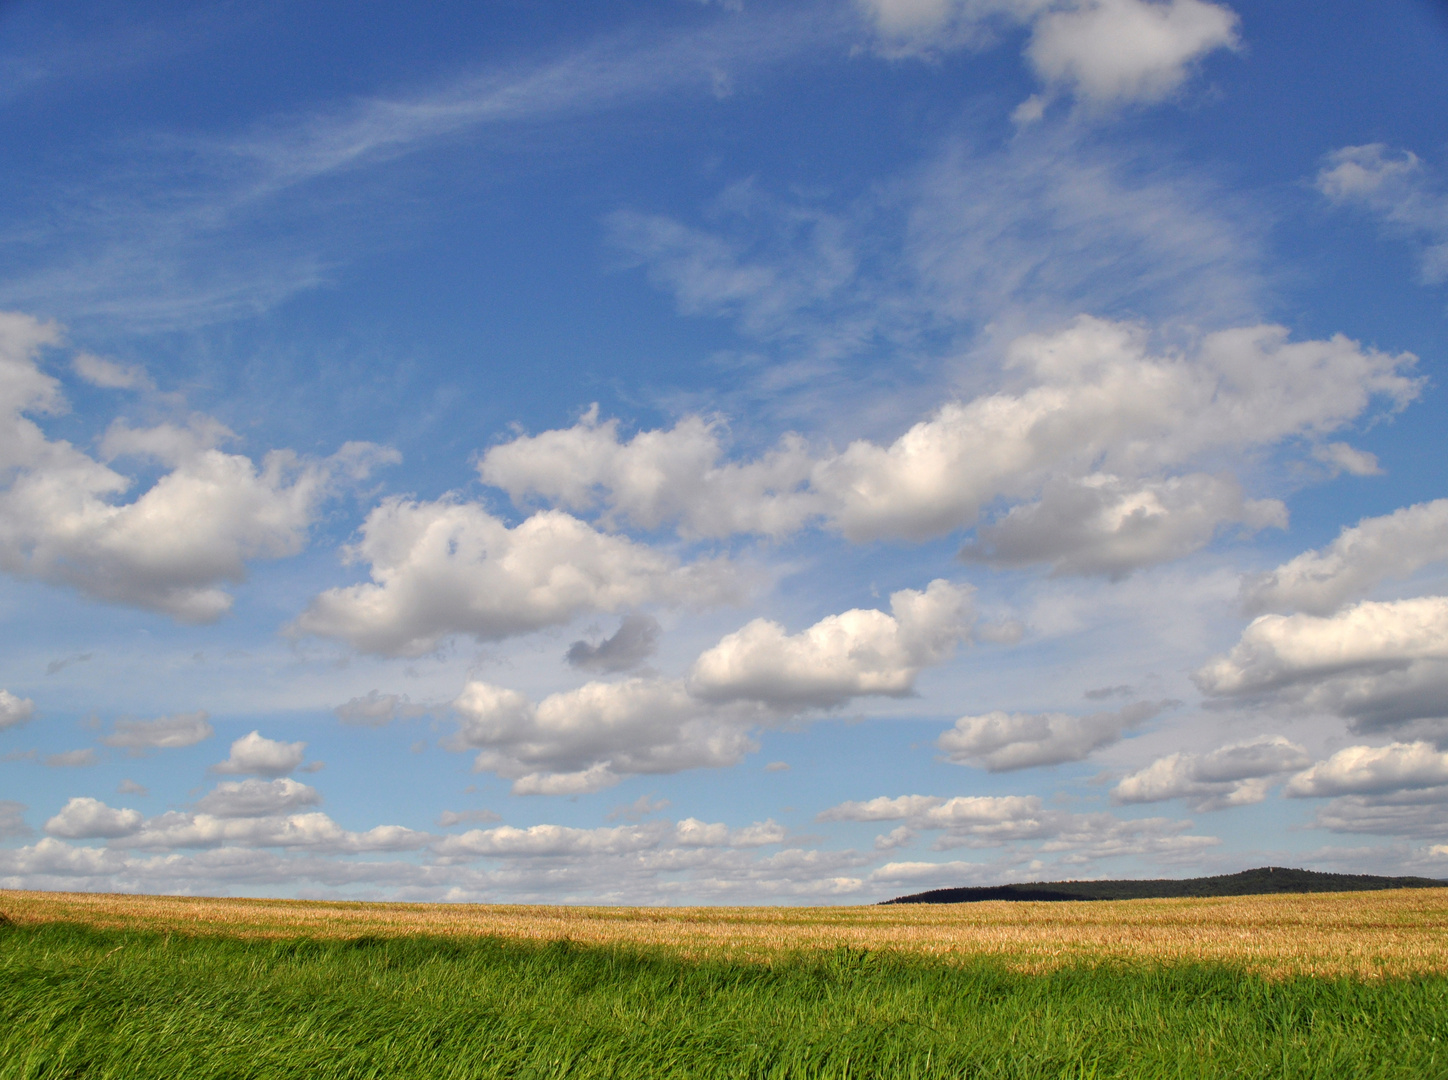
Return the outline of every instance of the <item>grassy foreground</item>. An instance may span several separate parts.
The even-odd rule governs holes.
[[[476,909],[449,931],[406,923],[406,905],[319,905],[92,897],[94,919],[74,918],[84,899],[0,893],[0,908],[13,920],[0,926],[0,1077],[236,1078],[447,1077],[1448,1077],[1448,980],[1441,909],[1370,907],[1357,926],[1415,942],[1419,973],[1350,972],[1311,975],[1185,958],[1059,956],[1053,965],[1013,962],[1006,952],[797,945],[776,932],[776,949],[690,958],[697,948],[649,942],[644,908],[605,924],[602,908],[576,925],[629,928],[598,944],[501,934],[483,916],[559,909]],[[782,925],[847,940],[870,909],[796,909]],[[1043,952],[1071,913],[1106,905],[970,905],[977,919],[1004,918],[983,907],[1052,907],[1032,924]],[[239,915],[228,923],[182,918],[188,906],[211,903]],[[327,929],[301,936],[277,908],[321,919]],[[676,912],[653,912],[661,926],[686,926]],[[1142,926],[1129,912],[1116,915],[1116,926]],[[70,919],[38,917],[44,903]],[[1298,944],[1321,959],[1302,927]]]

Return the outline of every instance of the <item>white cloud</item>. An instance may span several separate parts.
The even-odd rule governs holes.
[[[324,813],[315,811],[286,816],[222,817],[211,814],[170,812],[145,821],[142,827],[126,838],[127,845],[144,848],[164,849],[234,845],[248,847],[274,847],[323,851],[346,854],[374,851],[394,851],[415,850],[428,845],[431,835],[398,826],[378,826],[361,833],[344,830]]]
[[[1036,20],[1026,54],[1038,76],[1048,85],[1068,87],[1079,97],[1100,105],[1159,101],[1175,92],[1185,81],[1194,62],[1220,48],[1236,48],[1238,18],[1229,8],[1200,0],[1085,0],[1046,12]]]
[[[284,777],[268,781],[255,778],[245,780],[220,783],[197,803],[198,812],[220,818],[259,817],[272,816],[321,803],[321,796],[314,788],[289,778]]]
[[[153,389],[154,385],[144,369],[137,365],[124,365],[81,351],[72,358],[72,369],[87,383],[105,389]]]
[[[786,837],[786,829],[771,819],[742,828],[731,828],[721,823],[707,823],[691,816],[675,824],[674,841],[682,847],[749,848],[782,844]]]
[[[891,595],[892,616],[874,609],[856,609],[827,617],[798,634],[790,635],[776,622],[757,618],[698,657],[689,674],[689,688],[696,696],[713,701],[753,700],[784,708],[829,708],[861,695],[903,696],[912,693],[916,676],[923,667],[937,664],[949,656],[957,642],[968,635],[973,617],[969,599],[973,590],[937,578],[923,591],[904,589]]]
[[[750,733],[761,726],[776,726],[813,710],[833,708],[856,696],[909,694],[920,668],[942,661],[969,628],[969,590],[937,579],[924,591],[902,590],[891,596],[893,614],[859,609],[829,616],[799,634],[789,635],[776,623],[757,619],[698,656],[685,680],[646,675],[614,682],[594,681],[573,690],[551,694],[535,704],[517,691],[479,681],[469,682],[453,706],[461,721],[451,747],[480,750],[474,768],[512,779],[514,794],[575,794],[609,787],[625,775],[665,773],[735,764],[758,747]]]
[[[1310,760],[1304,749],[1281,736],[1264,736],[1256,739],[1223,747],[1206,754],[1179,752],[1161,758],[1122,779],[1112,790],[1112,801],[1118,803],[1147,803],[1182,798],[1196,811],[1207,811],[1262,802],[1273,779],[1291,770],[1300,768]]]
[[[1402,508],[1389,515],[1363,519],[1354,526],[1343,528],[1338,537],[1324,551],[1308,550],[1268,573],[1243,579],[1241,594],[1243,607],[1252,614],[1268,611],[1294,611],[1323,616],[1331,614],[1348,601],[1361,597],[1386,578],[1405,577],[1426,565],[1448,560],[1448,498]]]
[[[260,776],[279,777],[294,770],[301,764],[307,743],[303,742],[288,743],[276,741],[261,736],[257,730],[232,742],[228,759],[212,767],[213,772],[228,774],[254,774]]]
[[[550,695],[535,705],[517,691],[471,681],[453,705],[461,721],[452,746],[480,749],[474,768],[512,778],[514,794],[572,794],[610,787],[624,775],[670,773],[687,769],[733,765],[757,747],[748,730],[773,718],[767,710],[750,703],[712,704],[692,697],[682,682],[657,678],[633,678],[613,683],[591,682],[575,690]]]
[[[249,560],[282,558],[301,552],[321,501],[332,492],[337,476],[397,458],[394,452],[356,443],[326,461],[304,460],[286,450],[267,453],[259,467],[246,457],[222,452],[213,443],[230,433],[211,420],[182,429],[168,424],[138,432],[121,425],[111,435],[112,450],[156,456],[172,469],[128,504],[117,501],[133,481],[62,440],[50,440],[29,416],[65,410],[58,383],[36,366],[40,349],[60,343],[60,328],[18,313],[0,314],[0,460],[7,481],[0,488],[0,568],[16,576],[72,586],[94,599],[161,612],[185,622],[210,622],[229,611],[233,598],[220,586],[244,580]]]
[[[982,764],[992,773],[1082,760],[1095,750],[1119,741],[1124,732],[1140,725],[1155,716],[1173,702],[1136,702],[1118,711],[1103,711],[1081,716],[1058,713],[1028,714],[997,711],[982,715],[962,717],[937,740],[937,745],[955,764]]]
[[[390,497],[370,513],[349,558],[369,563],[371,582],[326,591],[315,598],[294,625],[299,632],[343,639],[364,652],[413,656],[429,653],[447,636],[466,632],[479,640],[496,640],[565,623],[585,611],[616,611],[650,603],[706,605],[738,601],[747,591],[746,574],[725,558],[705,560],[682,566],[672,556],[623,537],[602,532],[559,510],[537,513],[512,528],[477,504],[443,500],[426,503]]]
[[[1069,89],[1079,97],[1098,104],[1158,101],[1170,95],[1185,81],[1196,61],[1221,48],[1236,48],[1238,17],[1228,7],[1199,0],[859,0],[861,8],[873,19],[887,55],[926,53],[990,41],[991,23],[1024,24],[1032,28],[1025,54],[1035,72],[1047,86]]]
[[[113,732],[100,740],[104,745],[135,750],[154,748],[180,748],[194,745],[213,735],[214,730],[208,721],[208,714],[205,710],[160,717],[153,720],[120,720],[116,722]]]
[[[1448,717],[1448,597],[1432,596],[1388,602],[1364,601],[1329,617],[1306,615],[1262,615],[1248,625],[1235,648],[1199,669],[1192,677],[1203,693],[1219,702],[1277,702],[1301,709],[1345,717],[1356,731],[1404,728],[1416,721],[1436,721]]]
[[[4,730],[21,725],[31,718],[34,712],[34,703],[32,699],[18,697],[7,690],[0,689],[0,730]]]
[[[949,798],[915,795],[838,804],[818,815],[819,821],[902,821],[911,830],[940,832],[933,846],[937,850],[1037,843],[1041,852],[1062,854],[1067,863],[1083,863],[1094,859],[1147,854],[1163,857],[1188,856],[1220,842],[1216,838],[1186,834],[1192,822],[1157,818],[1123,820],[1106,813],[1080,814],[1046,808],[1037,796],[960,796]]]
[[[548,858],[600,854],[619,855],[657,846],[666,834],[667,827],[661,823],[656,825],[638,825],[585,829],[546,824],[521,829],[505,825],[486,830],[473,830],[438,841],[433,847],[440,855],[451,857],[472,856]]]
[[[1359,204],[1384,222],[1390,230],[1409,236],[1420,249],[1420,273],[1424,282],[1432,284],[1448,280],[1448,195],[1415,154],[1405,150],[1395,151],[1380,143],[1345,147],[1331,153],[1316,178],[1317,189],[1333,202]]]
[[[48,754],[42,760],[43,764],[49,767],[67,768],[72,767],[87,767],[95,765],[98,760],[96,753],[92,748],[84,748]]]
[[[1345,442],[1332,442],[1315,447],[1313,455],[1317,460],[1325,462],[1333,468],[1335,474],[1345,472],[1355,476],[1370,476],[1381,475],[1383,471],[1375,455],[1355,448]]]
[[[661,627],[652,616],[634,613],[624,617],[614,634],[595,645],[583,640],[575,641],[568,650],[565,657],[570,666],[580,669],[609,673],[625,671],[639,666],[655,652]]]
[[[537,495],[574,510],[587,510],[604,503],[603,521],[614,526],[626,520],[647,530],[675,522],[685,536],[722,537],[744,532],[780,537],[798,531],[818,506],[818,499],[800,490],[808,479],[812,463],[802,441],[787,437],[778,448],[755,461],[740,464],[720,462],[724,449],[719,422],[688,415],[670,429],[640,432],[624,442],[619,437],[617,420],[598,421],[596,405],[572,427],[519,438],[489,449],[478,464],[482,480],[506,491],[518,503]]]
[[[59,813],[45,823],[45,831],[53,836],[75,839],[82,838],[115,838],[129,835],[137,831],[142,822],[142,815],[134,809],[114,809],[93,798],[77,797],[69,800]]]
[[[474,824],[494,822],[500,820],[500,816],[492,811],[484,809],[471,809],[460,811],[443,811],[438,815],[436,822],[439,827],[450,828],[460,824]]]
[[[1136,569],[1185,556],[1205,546],[1226,524],[1240,524],[1249,532],[1265,527],[1286,528],[1287,510],[1279,500],[1247,500],[1234,477],[1197,474],[1146,481],[1126,481],[1116,476],[1094,474],[1078,478],[1053,478],[1045,483],[1039,500],[1013,507],[1006,515],[977,530],[978,539],[961,550],[961,558],[1003,568],[1048,563],[1056,574],[1100,574],[1117,580]]]
[[[855,541],[933,538],[975,525],[983,507],[996,500],[1050,499],[986,528],[984,556],[1009,559],[989,538],[1028,536],[1037,549],[1030,557],[1082,572],[1119,574],[1200,547],[1224,523],[1239,522],[1253,528],[1285,521],[1280,503],[1247,501],[1232,478],[1176,471],[1204,457],[1244,453],[1296,437],[1317,438],[1359,416],[1378,398],[1401,408],[1422,386],[1407,374],[1416,358],[1367,350],[1343,337],[1293,343],[1281,326],[1244,327],[1207,334],[1190,350],[1153,351],[1143,327],[1083,316],[1058,332],[1020,336],[1008,348],[1005,375],[1018,386],[947,404],[887,445],[858,439],[840,452],[815,453],[793,436],[755,462],[724,463],[717,428],[696,417],[621,442],[613,422],[601,425],[591,413],[572,428],[513,440],[486,453],[480,474],[518,499],[542,497],[579,511],[601,505],[605,520],[627,519],[649,529],[673,521],[685,535],[720,536],[741,530],[783,535],[817,519]],[[1092,504],[1083,522],[1066,521],[1065,502],[1079,512],[1082,499]]]
[[[1347,795],[1379,795],[1411,789],[1429,788],[1448,784],[1448,753],[1440,752],[1427,742],[1395,743],[1382,747],[1354,746],[1345,748],[1293,777],[1283,791],[1290,797],[1325,797]]]
[[[420,716],[428,711],[428,706],[412,704],[407,695],[384,694],[374,688],[365,695],[353,698],[335,708],[334,713],[342,724],[373,727],[380,727],[399,719]]]

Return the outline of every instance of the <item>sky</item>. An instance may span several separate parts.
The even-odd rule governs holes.
[[[1074,878],[1196,876],[1269,865],[1448,878],[1448,113],[1448,4],[1419,0],[946,0],[335,3],[125,3],[14,0],[0,7],[0,851],[0,888],[395,900],[636,904],[862,904],[938,887]]]

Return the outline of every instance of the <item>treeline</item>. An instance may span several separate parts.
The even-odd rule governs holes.
[[[1188,879],[1167,879],[1041,882],[978,887],[942,888],[896,898],[881,903],[965,903],[992,900],[1029,901],[1065,901],[1216,897],[1293,893],[1366,891],[1412,888],[1443,888],[1448,882],[1421,877],[1394,877],[1327,873],[1279,867],[1265,867],[1232,874]]]

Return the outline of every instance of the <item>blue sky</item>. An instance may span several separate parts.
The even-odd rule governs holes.
[[[0,19],[0,551],[0,887],[255,895],[628,903],[857,903],[939,886],[1067,877],[1184,876],[1270,864],[1448,876],[1448,480],[1443,447],[1448,301],[1448,113],[1432,107],[1448,74],[1448,9],[1420,0],[1375,5],[1191,0],[861,0],[771,4],[679,1],[619,4],[296,5],[11,3]]]

